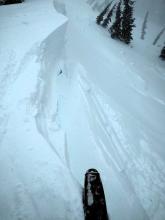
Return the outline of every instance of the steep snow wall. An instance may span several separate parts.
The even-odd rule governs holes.
[[[36,112],[36,116],[35,116],[37,127],[39,131],[43,136],[46,140],[52,149],[58,155],[59,159],[60,157],[59,153],[56,150],[56,148],[50,140],[49,140],[47,128],[47,122],[52,119],[53,115],[56,114],[57,108],[57,96],[55,92],[55,91],[57,80],[58,75],[62,73],[63,69],[63,61],[64,57],[63,50],[65,42],[64,39],[66,27],[66,23],[55,30],[57,31],[54,32],[45,39],[42,43],[40,48],[42,52],[41,53],[40,61],[41,63],[41,67],[39,77],[40,80],[38,81],[37,88],[35,95],[36,99],[36,108],[37,106]]]
[[[52,131],[56,125],[51,117],[57,109],[57,103],[55,98],[53,105],[52,86],[54,78],[59,74],[60,70],[59,66],[62,61],[62,52],[65,42],[65,33],[67,22],[67,18],[59,14],[54,10],[52,1],[29,1],[19,5],[5,6],[0,7],[0,33],[0,58],[1,62],[0,69],[1,74],[0,79],[0,96],[1,100],[0,107],[0,171],[1,175],[0,182],[0,220],[13,220],[24,219],[31,220],[42,219],[75,220],[82,219],[82,214],[81,191],[79,186],[73,178],[71,173],[61,155],[60,149],[56,149],[48,132],[48,123],[50,119]],[[63,147],[64,139],[64,134],[60,132],[55,136],[59,141],[58,146]],[[50,112],[49,106],[54,106]]]

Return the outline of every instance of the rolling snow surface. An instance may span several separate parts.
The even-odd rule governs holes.
[[[1,62],[0,69],[0,163],[0,220],[83,220],[82,190],[85,171],[90,168],[96,168],[100,172],[104,187],[110,219],[117,220],[164,220],[165,216],[165,149],[165,64],[157,57],[163,44],[162,37],[154,47],[152,43],[156,35],[163,26],[149,21],[148,26],[148,33],[144,41],[140,40],[142,17],[137,17],[136,23],[137,27],[134,33],[135,39],[130,47],[111,39],[106,31],[95,24],[95,18],[97,14],[86,1],[46,0],[26,0],[23,4],[3,6],[0,7],[0,58]]]

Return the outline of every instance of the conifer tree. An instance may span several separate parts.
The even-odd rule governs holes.
[[[122,19],[122,25],[121,40],[123,41],[127,44],[129,44],[133,38],[132,35],[133,26],[134,28],[135,26],[134,24],[135,18],[133,18],[133,9],[134,1],[132,0],[123,0],[124,4],[123,14]]]
[[[111,21],[112,16],[116,6],[116,3],[111,9],[108,14],[107,17],[102,24],[102,25],[105,29]]]
[[[107,13],[111,4],[110,2],[105,9],[101,12],[99,16],[97,16],[96,21],[97,24],[101,24],[101,23],[104,19],[105,14]]]
[[[110,31],[112,39],[113,38],[115,38],[120,39],[121,35],[121,23],[122,19],[121,12],[121,1],[120,1],[117,6],[116,15],[115,21],[111,27],[109,31]]]
[[[164,46],[161,52],[160,56],[164,61],[165,59],[165,46]]]

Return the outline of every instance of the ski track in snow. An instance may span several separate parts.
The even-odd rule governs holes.
[[[148,133],[146,133],[146,127],[135,118],[131,116],[127,119],[135,123],[138,139],[137,143],[138,149],[133,144],[127,133],[124,115],[116,109],[112,101],[112,106],[104,92],[92,82],[85,67],[76,60],[69,60],[63,50],[64,44],[65,26],[61,26],[39,43],[35,43],[25,54],[18,65],[16,54],[12,51],[8,54],[6,64],[2,69],[3,74],[0,79],[0,95],[2,99],[0,107],[0,144],[1,156],[0,164],[2,168],[2,190],[0,194],[5,200],[4,204],[0,199],[0,205],[2,220],[34,220],[38,219],[49,220],[55,219],[62,220],[77,220],[83,219],[81,192],[82,179],[86,168],[90,165],[98,166],[102,174],[107,199],[108,211],[113,219],[121,219],[121,214],[125,219],[162,220],[165,208],[165,178],[164,163],[156,154],[151,152],[148,140],[148,135],[155,131],[148,127]],[[156,92],[148,89],[145,79],[139,76],[132,77],[134,82],[129,81],[129,76],[134,69],[130,64],[128,76],[128,84],[131,88],[142,96],[152,100],[164,107],[165,102]],[[60,13],[67,14],[67,9],[66,5],[58,1],[54,1],[54,6]],[[147,84],[152,86],[152,80]],[[161,75],[156,84],[161,80]],[[8,191],[8,196],[4,193]],[[6,183],[10,179],[10,183]]]
[[[92,90],[92,86],[87,81],[84,77],[80,76],[80,85],[83,91],[85,99],[90,110],[88,113],[90,122],[92,127],[91,128],[94,133],[99,150],[101,150],[103,156],[108,164],[111,161],[119,172],[124,171],[128,177],[131,177],[132,183],[136,185],[135,190],[140,197],[141,201],[144,205],[147,210],[150,209],[150,217],[153,218],[155,213],[159,207],[163,212],[165,201],[165,193],[164,188],[165,176],[165,172],[163,172],[164,163],[159,162],[159,158],[154,155],[155,159],[150,159],[149,157],[150,153],[148,149],[147,142],[145,147],[147,152],[142,157],[142,155],[138,158],[131,148],[132,148],[126,141],[126,139],[122,131],[120,119],[120,115],[117,115],[104,101],[103,97],[96,92],[96,90]],[[152,200],[157,197],[161,198],[158,200]],[[144,201],[144,192],[147,198]],[[137,179],[139,184],[136,184]],[[129,161],[132,161],[130,165]],[[154,164],[153,161],[157,161]],[[152,190],[152,193],[149,191]]]

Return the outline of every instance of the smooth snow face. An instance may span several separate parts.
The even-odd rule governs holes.
[[[51,85],[53,85],[54,77],[58,75],[60,70],[59,61],[62,59],[63,49],[65,42],[66,18],[56,13],[51,2],[44,2],[37,1],[33,3],[29,1],[21,6],[1,7],[0,12],[3,22],[0,27],[3,31],[0,37],[0,45],[1,51],[0,55],[1,61],[1,77],[0,86],[1,104],[0,145],[0,166],[1,174],[0,183],[1,187],[0,192],[0,220],[11,220],[26,219],[30,220],[43,219],[57,219],[61,220],[70,219],[83,219],[80,185],[76,182],[62,157],[65,135],[64,131],[55,132],[55,137],[58,141],[54,143],[49,133],[49,129],[56,129],[56,125],[53,121],[53,111],[57,107],[56,102],[51,102],[54,96]],[[51,128],[47,127],[49,120],[52,120]],[[56,149],[55,143],[59,148]]]
[[[1,106],[0,139],[0,163],[1,175],[0,204],[0,220],[16,220],[21,219],[34,220],[38,219],[75,220],[83,219],[82,193],[81,188],[83,184],[85,171],[92,167],[98,169],[101,174],[106,196],[108,212],[113,220],[123,219],[128,220],[164,220],[165,214],[165,197],[164,193],[165,181],[164,165],[165,152],[164,148],[165,140],[164,128],[165,120],[165,84],[164,63],[156,58],[159,50],[158,45],[152,47],[153,35],[149,37],[149,42],[140,40],[140,33],[138,27],[135,32],[136,37],[132,48],[110,39],[106,32],[95,24],[96,15],[85,1],[69,0],[53,1],[35,0],[37,1],[27,0],[24,4],[0,7],[0,15],[3,21],[0,26],[3,31],[0,37],[0,57],[1,63],[0,70],[1,74],[0,85]],[[149,29],[160,29],[152,24]],[[66,17],[58,13],[64,13],[69,19],[68,25]],[[141,18],[136,20],[140,26]],[[92,204],[92,197],[88,200]]]

